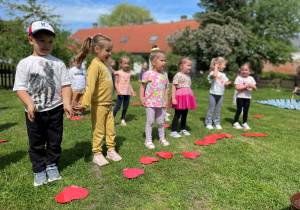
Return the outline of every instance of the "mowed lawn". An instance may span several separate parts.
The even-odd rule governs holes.
[[[221,113],[221,119],[222,131],[205,129],[204,120],[208,106],[208,90],[201,90],[193,88],[197,100],[198,106],[197,110],[188,112],[187,128],[192,135],[176,139],[170,137],[170,128],[166,129],[166,136],[170,143],[169,147],[163,147],[158,141],[158,134],[156,124],[153,130],[155,149],[151,151],[144,146],[146,117],[144,108],[140,106],[130,106],[126,117],[127,127],[123,127],[118,124],[121,116],[121,109],[116,117],[116,150],[124,159],[120,162],[112,162],[108,165],[101,167],[93,164],[91,120],[87,119],[79,121],[64,120],[64,134],[62,146],[63,149],[59,166],[62,176],[62,180],[39,187],[33,187],[33,175],[28,154],[28,142],[23,105],[14,92],[0,89],[0,139],[7,139],[6,143],[0,143],[0,203],[1,209],[288,209],[290,196],[300,191],[300,111],[282,109],[252,102],[250,107],[248,123],[252,129],[250,133],[264,133],[270,137],[244,137],[245,130],[236,130],[231,127],[237,106],[232,105],[233,90],[226,90]],[[86,198],[63,204],[57,203],[55,199],[59,192],[72,184],[89,190],[89,194]],[[289,99],[293,93],[282,90],[260,89],[253,93],[253,100],[278,99],[282,98]],[[235,138],[218,140],[216,144],[208,146],[195,146],[193,142],[214,133],[230,133]],[[160,151],[172,152],[174,156],[170,159],[162,159],[149,165],[143,165],[139,161],[142,156],[158,157],[155,152]],[[124,168],[140,168],[145,170],[144,174],[134,179],[128,179],[122,176]],[[185,158],[180,152],[197,151],[201,155],[194,159]],[[133,82],[133,87],[137,92],[139,87],[137,82]],[[264,115],[261,119],[253,118],[252,115]],[[139,98],[132,97],[131,102],[139,102]],[[168,108],[172,121],[174,111]],[[84,117],[91,117],[88,109]]]

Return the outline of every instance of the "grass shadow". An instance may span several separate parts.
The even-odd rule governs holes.
[[[236,113],[236,108],[231,107],[227,107],[227,110],[231,112]]]
[[[11,164],[18,162],[27,154],[27,151],[15,151],[17,152],[13,152],[6,155],[1,156],[0,159],[1,164],[0,165],[0,170],[1,170],[10,165]]]
[[[122,146],[124,141],[125,143],[126,139],[126,138],[122,136],[116,136],[115,141],[116,144],[115,147],[116,152],[120,152],[119,151]],[[104,155],[105,157],[107,153],[106,141],[105,143],[105,140],[102,146],[102,152]]]
[[[14,108],[18,108],[16,107],[0,107],[0,111]]]
[[[283,208],[279,209],[281,210],[291,210],[291,206]]]
[[[60,169],[62,170],[67,167],[74,164],[77,161],[82,158],[84,158],[85,162],[89,162],[92,155],[92,146],[91,142],[79,142],[75,144],[75,146],[69,149],[66,149],[62,151],[59,164],[60,165]]]
[[[16,123],[7,123],[3,124],[0,124],[0,132],[1,132],[10,128],[18,124]]]
[[[205,125],[205,117],[201,117],[200,120],[201,123],[202,121]]]
[[[137,120],[136,116],[131,114],[127,114],[125,118],[126,121],[128,122],[133,120]]]
[[[225,121],[230,123],[233,124],[234,123],[234,119],[232,118],[224,118]]]

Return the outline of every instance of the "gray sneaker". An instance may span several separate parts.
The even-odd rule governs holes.
[[[46,171],[41,171],[43,172],[34,173],[34,185],[35,187],[38,186],[45,184],[47,184],[47,182]]]
[[[49,165],[46,167],[46,171],[48,178],[48,182],[56,181],[57,180],[61,180],[61,178],[60,174],[58,170],[58,168],[54,162],[53,164]]]

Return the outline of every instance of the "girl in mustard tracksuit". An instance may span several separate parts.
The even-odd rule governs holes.
[[[102,147],[104,135],[106,140],[106,144],[108,151],[106,157],[114,161],[119,161],[122,159],[115,150],[115,141],[114,143],[115,136],[114,121],[112,105],[113,89],[113,85],[111,73],[108,67],[104,64],[111,55],[111,51],[113,47],[113,44],[110,38],[101,34],[97,34],[93,37],[87,37],[84,41],[78,55],[76,57],[77,63],[82,63],[88,53],[92,51],[95,53],[95,57],[91,63],[87,71],[87,83],[86,90],[81,105],[77,106],[77,109],[84,111],[90,104],[91,108],[91,112],[93,133],[93,149],[94,155],[93,162],[101,166],[109,163],[102,154]]]

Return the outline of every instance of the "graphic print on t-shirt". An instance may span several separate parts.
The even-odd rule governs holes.
[[[30,90],[29,88],[28,92],[32,99],[34,103],[35,104],[39,104],[36,109],[43,109],[49,107],[51,107],[55,93],[55,88],[56,86],[54,78],[54,73],[53,64],[49,62],[45,62],[41,61],[39,64],[43,67],[44,75],[39,74],[35,73],[31,73],[29,76],[29,84]]]

